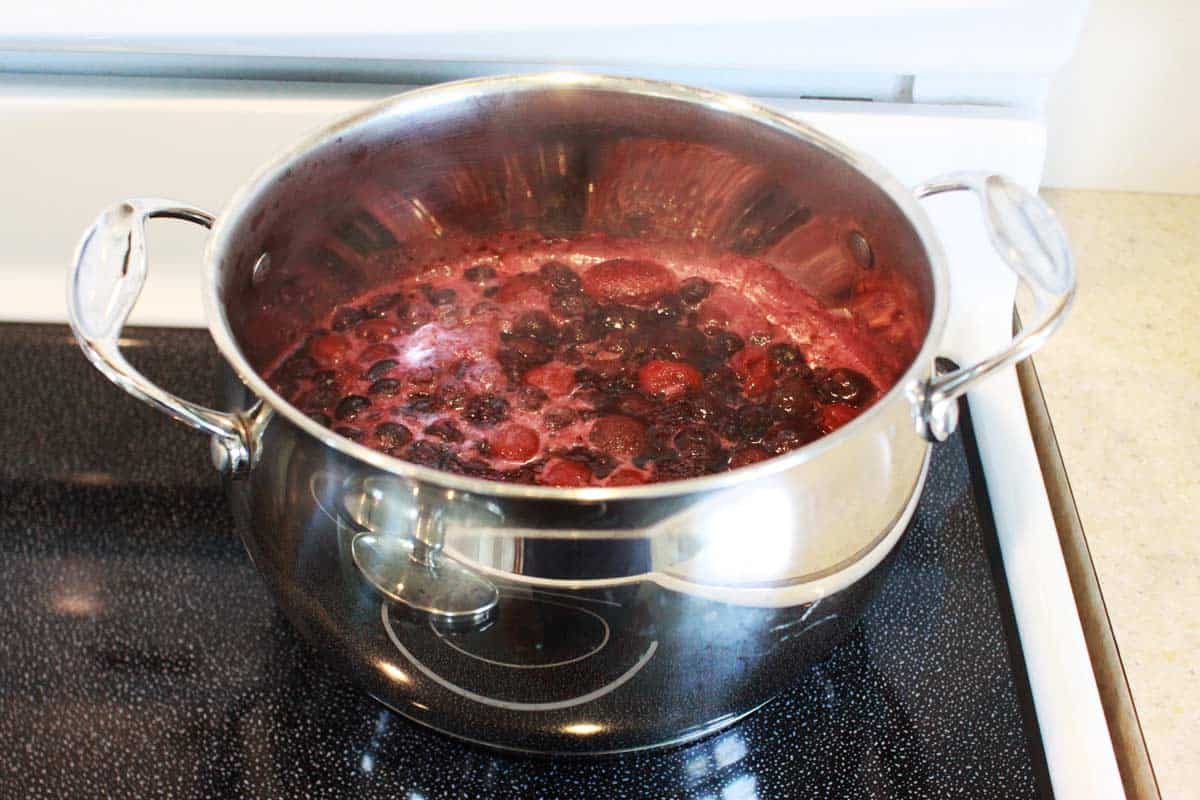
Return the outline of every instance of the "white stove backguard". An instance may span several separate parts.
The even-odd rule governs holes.
[[[0,282],[0,321],[65,321],[65,271],[80,234],[104,207],[127,196],[160,195],[216,211],[258,165],[309,131],[401,87],[385,85],[0,75],[0,108],[6,152],[6,192],[0,194]],[[1121,783],[1014,374],[1010,370],[969,395],[1055,795],[1060,798],[1122,797]],[[1036,115],[1013,108],[765,98],[773,104],[876,158],[908,185],[954,169],[1002,171],[1035,190],[1041,173],[1046,131]],[[925,201],[951,263],[951,320],[943,352],[963,364],[1001,347],[1010,335],[1015,281],[989,247],[974,200],[953,196]],[[204,232],[192,226],[160,223],[150,228],[151,278],[132,320],[137,324],[203,326],[199,286]]]

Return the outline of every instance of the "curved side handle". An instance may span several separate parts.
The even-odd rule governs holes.
[[[1006,263],[1030,290],[1036,302],[1034,320],[1003,350],[977,363],[922,382],[912,392],[918,433],[932,441],[944,441],[956,428],[958,417],[956,399],[990,374],[1021,361],[1040,348],[1062,323],[1074,299],[1076,284],[1075,264],[1064,232],[1050,209],[1039,199],[1004,176],[978,172],[963,172],[940,176],[913,189],[918,198],[954,191],[970,191],[979,199],[991,242]]]
[[[178,420],[213,436],[214,461],[221,470],[236,477],[249,469],[254,448],[247,417],[215,410],[187,401],[157,386],[133,367],[120,352],[120,335],[144,285],[148,271],[145,226],[146,219],[167,218],[186,220],[210,228],[214,217],[200,209],[161,198],[140,198],[123,201],[103,212],[80,240],[68,284],[68,318],[75,336],[88,359],[104,375],[127,392]]]

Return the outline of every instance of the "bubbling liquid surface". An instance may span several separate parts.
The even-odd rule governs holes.
[[[405,460],[448,471],[492,480],[558,486],[620,486],[693,477],[740,467],[796,449],[851,421],[888,389],[906,366],[880,343],[870,321],[844,308],[827,308],[765,264],[736,254],[708,259],[666,254],[648,243],[599,238],[496,244],[476,256],[449,263],[397,267],[393,279],[335,309],[265,373],[269,383],[293,405],[342,436]]]

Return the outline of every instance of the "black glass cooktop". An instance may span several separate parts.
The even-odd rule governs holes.
[[[210,467],[206,440],[121,393],[86,363],[64,326],[0,325],[0,374],[5,378],[0,447],[0,578],[6,605],[0,657],[0,797],[130,797],[589,798],[695,798],[734,800],[803,797],[898,798],[1021,798],[1049,796],[1044,761],[969,425],[936,451],[926,491],[884,590],[861,624],[829,658],[799,675],[788,692],[742,722],[703,741],[671,750],[594,759],[540,759],[493,753],[420,728],[381,706],[336,674],[292,630],[277,611],[234,534],[218,476]],[[205,332],[142,329],[127,332],[131,361],[185,397],[214,402],[218,361]]]

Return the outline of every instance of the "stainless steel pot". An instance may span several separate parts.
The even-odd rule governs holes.
[[[383,101],[314,135],[258,172],[236,194],[220,218],[173,201],[142,198],[106,210],[82,239],[69,286],[70,322],[89,360],[124,390],[212,436],[214,461],[225,475],[246,548],[294,625],[378,698],[408,717],[454,735],[500,747],[539,752],[609,752],[684,741],[722,727],[765,702],[855,624],[912,514],[926,474],[930,446],[956,427],[956,399],[976,382],[1034,352],[1060,323],[1072,299],[1075,272],[1062,232],[1042,203],[1000,176],[959,173],[907,190],[870,161],[805,125],[737,97],[657,82],[564,74],[465,81],[414,91]],[[383,276],[398,256],[420,261],[443,258],[498,232],[516,229],[551,237],[634,236],[669,247],[757,256],[833,306],[853,303],[864,286],[886,285],[912,300],[908,323],[920,344],[890,344],[907,366],[896,385],[853,423],[799,450],[746,468],[691,480],[624,488],[567,489],[495,483],[437,471],[395,459],[331,433],[288,404],[259,374],[305,325]],[[228,367],[227,413],[172,396],[139,374],[119,353],[120,332],[146,277],[145,221],[164,216],[210,226],[204,296],[210,331]],[[933,368],[947,314],[948,282],[943,255],[915,198],[961,189],[977,195],[994,245],[1039,301],[1039,316],[1007,349],[978,364],[936,377]],[[804,231],[811,218],[844,220],[849,227],[815,260]]]

